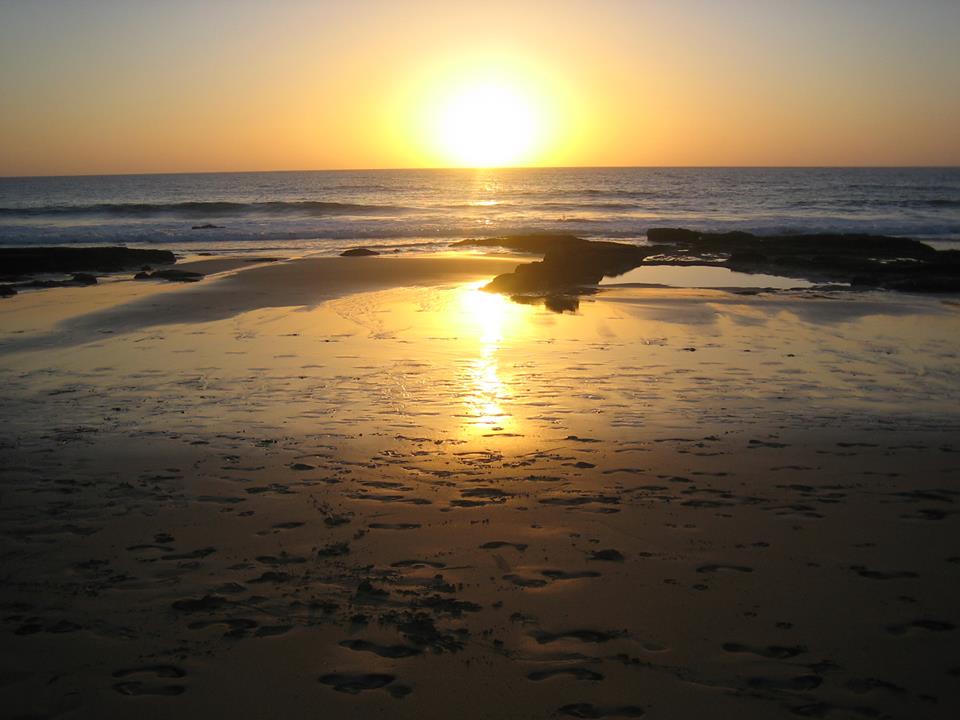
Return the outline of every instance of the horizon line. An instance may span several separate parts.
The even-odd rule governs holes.
[[[691,169],[768,169],[775,170],[804,169],[946,169],[960,169],[960,164],[845,165],[770,165],[594,165],[545,166],[465,167],[423,167],[313,168],[257,170],[222,170],[137,172],[42,174],[0,175],[0,180],[63,178],[73,178],[196,175],[309,173],[382,172],[477,172],[559,170]]]

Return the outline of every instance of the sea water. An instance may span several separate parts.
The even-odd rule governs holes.
[[[830,232],[857,232],[915,237],[940,248],[960,247],[960,168],[579,168],[567,169],[318,171],[11,178],[0,178],[0,245],[115,244],[162,247],[189,252],[224,251],[302,250],[331,253],[356,245],[403,251],[438,250],[461,238],[544,231],[571,233],[582,237],[644,242],[647,228],[669,226],[719,231],[744,230],[760,234]]]

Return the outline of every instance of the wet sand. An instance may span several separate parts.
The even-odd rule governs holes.
[[[755,295],[666,288],[611,288],[581,301],[579,313],[561,315],[476,290],[515,259],[310,258],[243,268],[189,286],[125,282],[20,295],[0,302],[0,380],[4,388],[0,445],[0,549],[3,559],[0,702],[9,717],[531,717],[947,718],[960,710],[960,526],[960,371],[960,307],[955,300],[883,293],[763,292]]]

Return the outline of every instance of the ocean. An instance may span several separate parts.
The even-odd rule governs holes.
[[[648,227],[675,226],[706,230],[745,230],[759,234],[829,232],[860,232],[914,237],[940,248],[960,247],[960,168],[577,168],[565,169],[315,171],[15,178],[0,178],[0,245],[77,244],[120,244],[169,248],[183,252],[258,252],[270,249],[334,253],[355,245],[411,251],[436,251],[461,238],[541,231],[565,232],[583,237],[643,242]]]

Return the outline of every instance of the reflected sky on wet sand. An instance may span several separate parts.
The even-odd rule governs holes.
[[[308,697],[336,717],[354,716],[358,708],[407,717],[485,716],[487,686],[476,683],[478,666],[531,718],[566,708],[684,708],[676,717],[697,717],[722,703],[724,717],[762,718],[801,701],[834,702],[836,689],[872,676],[946,698],[957,594],[943,581],[944,558],[955,555],[951,524],[958,397],[956,305],[930,298],[813,292],[742,295],[718,291],[612,288],[584,299],[576,313],[558,313],[481,291],[470,283],[358,293],[310,306],[259,308],[214,321],[101,328],[72,344],[3,354],[1,420],[13,431],[1,440],[5,558],[18,579],[3,590],[18,609],[5,617],[10,646],[38,669],[83,657],[76,675],[88,687],[117,686],[84,702],[126,711],[130,690],[177,692],[186,718],[229,697],[244,705],[260,701],[235,682],[238,673],[253,673],[288,698]],[[776,689],[796,656],[804,664],[802,699]],[[18,697],[46,697],[47,674],[33,673],[14,686]],[[903,582],[923,603],[925,616],[902,602]],[[922,661],[901,650],[921,631]],[[903,692],[895,702],[914,711],[917,695]]]
[[[930,299],[889,299],[880,294],[852,297],[776,294],[744,297],[719,291],[611,289],[583,301],[578,312],[559,314],[480,291],[481,281],[458,286],[402,289],[352,295],[309,308],[266,308],[216,322],[153,327],[126,333],[100,335],[88,343],[68,349],[8,354],[5,374],[14,404],[36,393],[71,389],[64,401],[86,394],[84,403],[45,400],[36,419],[114,417],[112,397],[138,397],[123,413],[142,414],[142,422],[187,430],[229,421],[263,429],[336,427],[370,431],[422,427],[475,439],[533,437],[556,431],[613,432],[638,422],[709,418],[742,411],[783,414],[797,421],[813,407],[832,412],[902,410],[908,400],[915,409],[943,410],[955,384],[955,344],[949,340],[957,310]],[[777,396],[794,401],[787,405],[765,405]],[[922,383],[908,380],[922,368]]]

